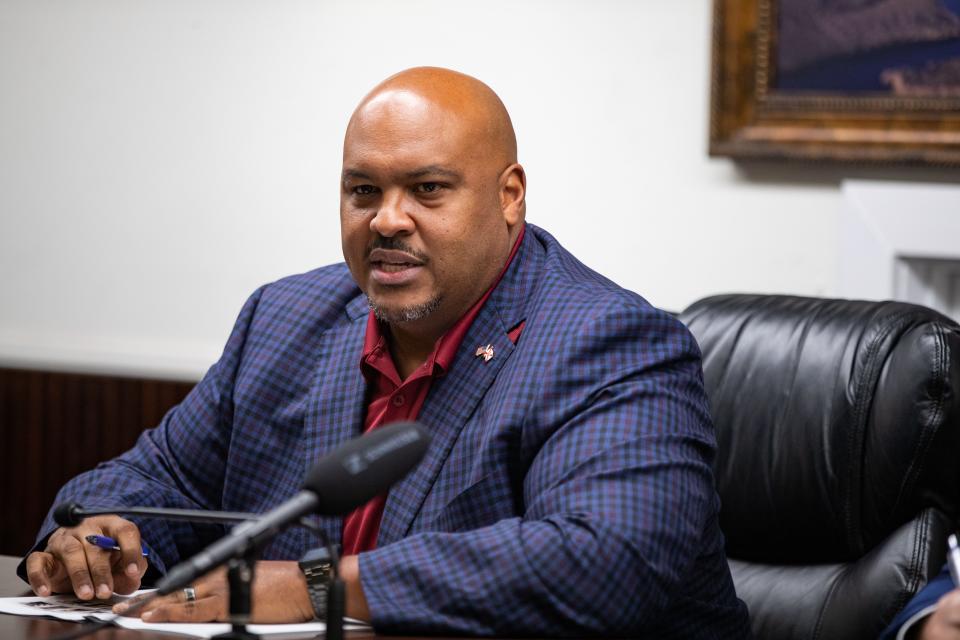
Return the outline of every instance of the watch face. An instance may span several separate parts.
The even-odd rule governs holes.
[[[301,558],[300,563],[303,564],[312,564],[320,562],[330,562],[330,555],[328,549],[325,547],[319,547],[310,550]]]

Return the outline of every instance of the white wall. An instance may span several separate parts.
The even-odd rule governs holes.
[[[823,295],[836,289],[838,177],[808,169],[738,169],[732,162],[706,158],[710,13],[708,0],[486,0],[482,2],[366,0],[0,0],[0,363],[194,378],[215,359],[246,295],[263,282],[339,259],[338,180],[342,130],[355,103],[376,82],[399,69],[424,64],[447,66],[478,76],[498,91],[512,113],[529,182],[529,220],[546,228],[591,266],[663,307],[677,310],[706,294],[736,290]]]

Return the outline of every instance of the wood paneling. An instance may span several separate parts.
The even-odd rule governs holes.
[[[0,554],[20,555],[30,548],[38,529],[58,490],[68,479],[129,448],[143,430],[156,425],[167,411],[182,400],[192,387],[192,383],[9,369],[0,369],[0,525]]]

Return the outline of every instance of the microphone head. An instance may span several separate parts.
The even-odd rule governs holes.
[[[325,515],[344,515],[384,492],[393,484],[401,479],[420,462],[428,448],[430,437],[425,428],[416,422],[399,422],[377,428],[362,436],[349,441],[321,460],[308,472],[304,487],[318,496],[317,514]]]
[[[74,502],[62,503],[56,506],[53,511],[53,519],[60,527],[73,527],[78,525],[83,521],[85,517],[82,513],[82,507],[78,504]]]

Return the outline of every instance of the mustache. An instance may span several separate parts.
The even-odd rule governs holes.
[[[403,241],[403,239],[396,237],[389,237],[378,235],[374,237],[370,246],[368,246],[365,253],[365,257],[369,257],[370,253],[375,249],[394,250],[403,252],[415,258],[425,265],[429,260],[428,256],[422,252]]]

